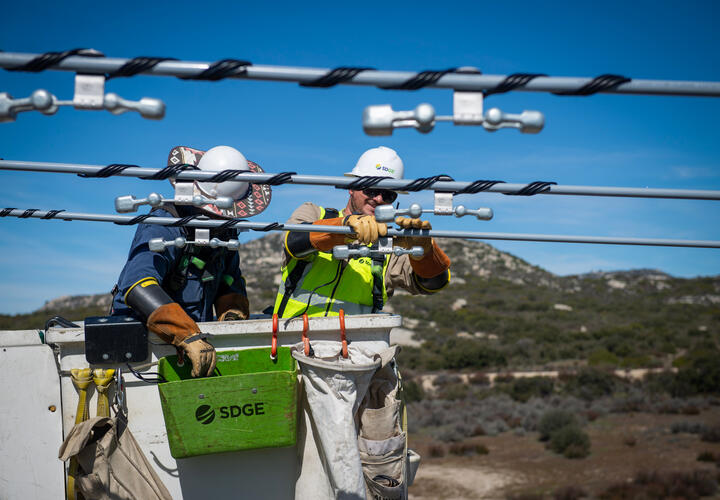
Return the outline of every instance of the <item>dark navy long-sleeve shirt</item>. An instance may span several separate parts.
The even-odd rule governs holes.
[[[124,298],[129,289],[140,280],[149,277],[155,278],[172,299],[176,302],[196,321],[213,321],[213,304],[218,297],[230,293],[239,293],[246,296],[245,282],[240,270],[238,252],[206,247],[201,248],[195,258],[188,255],[188,247],[183,249],[172,246],[166,248],[163,253],[150,252],[148,241],[153,238],[172,240],[181,236],[187,238],[185,228],[145,224],[139,224],[130,248],[127,261],[119,277],[117,285],[118,289],[113,299],[113,315],[135,315],[125,303]],[[187,277],[184,288],[174,291],[168,282],[172,274],[177,274],[177,269],[182,268],[181,261],[184,256],[188,262],[186,272],[181,273]],[[155,209],[152,214],[159,217],[173,217],[174,215],[163,209]],[[176,207],[181,216],[188,215],[186,207]]]

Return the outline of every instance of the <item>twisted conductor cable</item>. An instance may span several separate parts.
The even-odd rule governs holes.
[[[502,184],[507,182],[499,180],[476,180],[469,185],[462,189],[454,192],[455,195],[462,194],[475,194],[480,192],[485,191],[491,188],[497,184]]]
[[[344,186],[334,186],[338,189],[362,190],[371,187],[388,178],[383,176],[363,176],[359,177],[351,183]]]
[[[129,164],[110,164],[105,167],[94,173],[82,173],[76,174],[80,177],[87,178],[106,178],[117,175],[128,168],[142,168],[137,165]]]
[[[189,80],[200,80],[217,81],[232,76],[246,74],[247,70],[247,67],[252,65],[252,63],[248,61],[235,59],[223,59],[213,63],[205,70],[194,76],[182,76],[178,78]]]
[[[595,78],[576,90],[553,92],[554,95],[563,96],[588,96],[596,93],[614,89],[620,85],[631,81],[631,79],[620,75],[604,74]]]
[[[426,189],[433,185],[438,181],[455,181],[452,177],[444,174],[440,174],[431,177],[421,178],[416,179],[410,182],[406,185],[399,189],[400,190],[415,192],[421,191]]]
[[[369,70],[373,70],[376,68],[368,67],[339,67],[330,71],[324,75],[316,79],[309,82],[298,84],[301,86],[307,87],[328,88],[351,80],[359,73]]]
[[[523,73],[516,73],[507,76],[503,81],[494,88],[484,91],[483,93],[485,97],[495,94],[505,93],[524,86],[535,78],[548,76],[545,74]]]
[[[411,78],[397,85],[383,86],[378,87],[385,90],[416,90],[436,83],[440,78],[449,73],[455,73],[457,68],[450,68],[450,69],[438,71],[428,70],[418,73]]]
[[[187,170],[200,170],[197,166],[190,164],[183,163],[183,164],[174,165],[170,165],[165,167],[159,171],[149,176],[138,177],[143,180],[165,180],[169,178],[174,177],[180,172]]]
[[[516,192],[508,193],[502,193],[506,195],[517,196],[530,196],[550,190],[550,185],[556,185],[556,182],[535,181],[525,186],[521,189]]]
[[[178,60],[176,58],[166,57],[151,57],[139,56],[128,61],[116,70],[110,73],[106,74],[106,80],[119,77],[131,77],[149,70],[153,68],[161,62]]]
[[[176,221],[175,222],[168,225],[170,227],[175,227],[184,226],[189,222],[193,220],[201,218],[205,219],[209,219],[206,217],[201,216],[203,215],[197,214],[193,214],[181,218]]]
[[[15,71],[38,72],[44,71],[51,67],[56,65],[68,57],[76,55],[80,55],[88,57],[105,57],[104,54],[93,49],[83,48],[77,48],[59,52],[47,52],[37,56],[23,65],[11,68],[4,68],[8,71]]]
[[[133,225],[138,224],[142,222],[151,217],[155,217],[156,216],[150,213],[149,213],[147,214],[139,215],[129,220],[125,221],[114,221],[114,224],[121,225]]]

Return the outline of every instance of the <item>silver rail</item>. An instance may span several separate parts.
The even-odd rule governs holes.
[[[388,228],[388,236],[395,237],[408,236],[446,238],[551,242],[627,245],[685,247],[712,248],[720,248],[720,241],[608,237],[536,234],[430,230],[420,230],[416,229],[400,230]],[[140,223],[168,226],[180,222],[181,218],[163,217],[126,216],[72,212],[14,209],[1,209],[0,217],[35,218],[50,220],[72,220],[110,222],[126,225]],[[233,227],[242,230],[269,231],[322,232],[341,234],[352,234],[351,228],[344,226],[332,226],[301,224],[285,224],[243,221],[238,219]],[[216,228],[226,224],[228,220],[196,219],[181,223],[185,226],[201,228]]]
[[[720,200],[720,191],[706,190],[588,186],[560,185],[549,185],[547,189],[536,194],[618,197],[712,200]],[[91,176],[98,173],[105,166],[77,164],[0,160],[0,170],[26,171],[82,174]],[[295,174],[288,178],[288,184],[334,186],[340,188],[344,188],[352,184],[357,178],[334,176],[300,175]],[[450,181],[437,181],[425,189],[443,192],[457,192],[470,186],[472,182]],[[195,180],[202,181],[214,176],[216,172],[193,170],[186,170],[178,173],[172,177],[182,180]],[[525,188],[527,184],[511,183],[500,183],[481,192],[514,194]],[[154,168],[130,167],[114,175],[129,177],[146,177],[157,173],[162,169]],[[277,174],[267,173],[241,173],[234,180],[260,184],[266,182]],[[381,180],[373,186],[377,188],[401,190],[414,180],[397,180],[389,178]]]
[[[600,93],[720,97],[720,82],[633,79],[614,88],[601,90]],[[286,66],[252,65],[239,68],[237,73],[228,77],[240,79],[296,82],[302,84],[308,84],[328,74],[333,69]],[[447,73],[428,87],[452,89],[463,91],[478,91],[494,89],[509,75],[498,75],[463,73]],[[132,59],[125,58],[91,57],[76,55],[65,58],[51,69],[94,74],[112,73]],[[566,92],[573,91],[591,82],[593,78],[539,76],[513,91],[550,92]],[[399,85],[416,76],[416,72],[400,71],[363,70],[349,80],[339,83],[343,84],[386,87]],[[208,69],[212,63],[197,61],[175,61],[167,60],[159,63],[141,74],[160,76],[193,77]],[[10,69],[22,66],[41,54],[27,53],[0,52],[0,67]]]

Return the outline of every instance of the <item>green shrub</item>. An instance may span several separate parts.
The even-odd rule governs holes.
[[[704,452],[699,453],[697,457],[697,461],[708,462],[716,462],[716,461],[720,460],[720,457],[716,458],[715,454],[713,452],[709,451],[702,451]]]
[[[490,347],[479,341],[466,339],[451,338],[443,346],[440,353],[444,361],[444,367],[450,369],[477,368],[485,368],[489,366],[504,366],[507,364],[505,356],[500,352]]]
[[[618,356],[604,348],[593,351],[588,357],[588,364],[591,366],[607,366],[614,367],[619,364],[619,360]]]
[[[463,456],[471,456],[476,454],[481,455],[488,454],[489,452],[486,446],[482,444],[474,444],[463,442],[459,443],[455,443],[451,444],[449,448],[449,452],[454,455]]]
[[[584,498],[588,496],[587,492],[581,487],[572,485],[570,486],[563,487],[557,490],[553,494],[553,500],[578,500]]]
[[[514,380],[511,384],[508,393],[515,401],[526,402],[532,397],[544,397],[552,394],[554,387],[554,379],[547,377],[522,377]]]
[[[445,447],[441,444],[433,444],[429,446],[428,451],[430,457],[433,458],[440,458],[445,456],[446,455],[446,451]]]
[[[549,445],[550,449],[556,453],[561,454],[567,458],[583,458],[589,455],[590,451],[590,437],[576,425],[571,424],[565,426],[558,430],[552,433]]]
[[[565,391],[570,394],[589,401],[605,396],[611,395],[614,391],[617,385],[617,378],[614,374],[605,372],[595,368],[584,368],[577,373],[574,377],[568,377],[566,381]]]
[[[716,350],[703,350],[691,354],[688,358],[688,362],[680,367],[676,377],[679,383],[687,386],[696,393],[709,394],[720,394],[720,364],[717,359],[720,358],[720,351]]]
[[[539,440],[546,441],[551,438],[553,433],[567,426],[577,424],[577,420],[573,414],[564,410],[557,409],[555,410],[549,410],[543,414],[538,425],[538,430],[540,434]]]
[[[700,435],[701,441],[715,443],[720,443],[720,425],[714,425],[716,426],[707,427]]]
[[[631,499],[658,499],[669,498],[696,499],[700,497],[713,495],[717,492],[718,486],[717,481],[712,472],[705,470],[697,470],[690,472],[639,472],[632,482],[624,481],[611,486],[606,490],[598,495],[601,500]]]
[[[421,385],[416,382],[411,380],[412,381],[403,381],[403,393],[406,403],[410,403],[420,401],[425,398],[425,394],[423,389]]]
[[[462,383],[458,383],[454,384],[450,384],[442,388],[437,392],[442,399],[453,400],[465,399],[468,395],[469,387]]]

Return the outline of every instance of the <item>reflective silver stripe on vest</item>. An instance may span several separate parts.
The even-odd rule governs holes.
[[[294,292],[291,296],[291,300],[307,305],[325,310],[327,307],[327,303],[330,298],[321,294],[298,288]],[[349,315],[354,314],[370,314],[372,310],[372,306],[347,302],[341,300],[335,299],[331,308],[337,314],[341,308]]]

